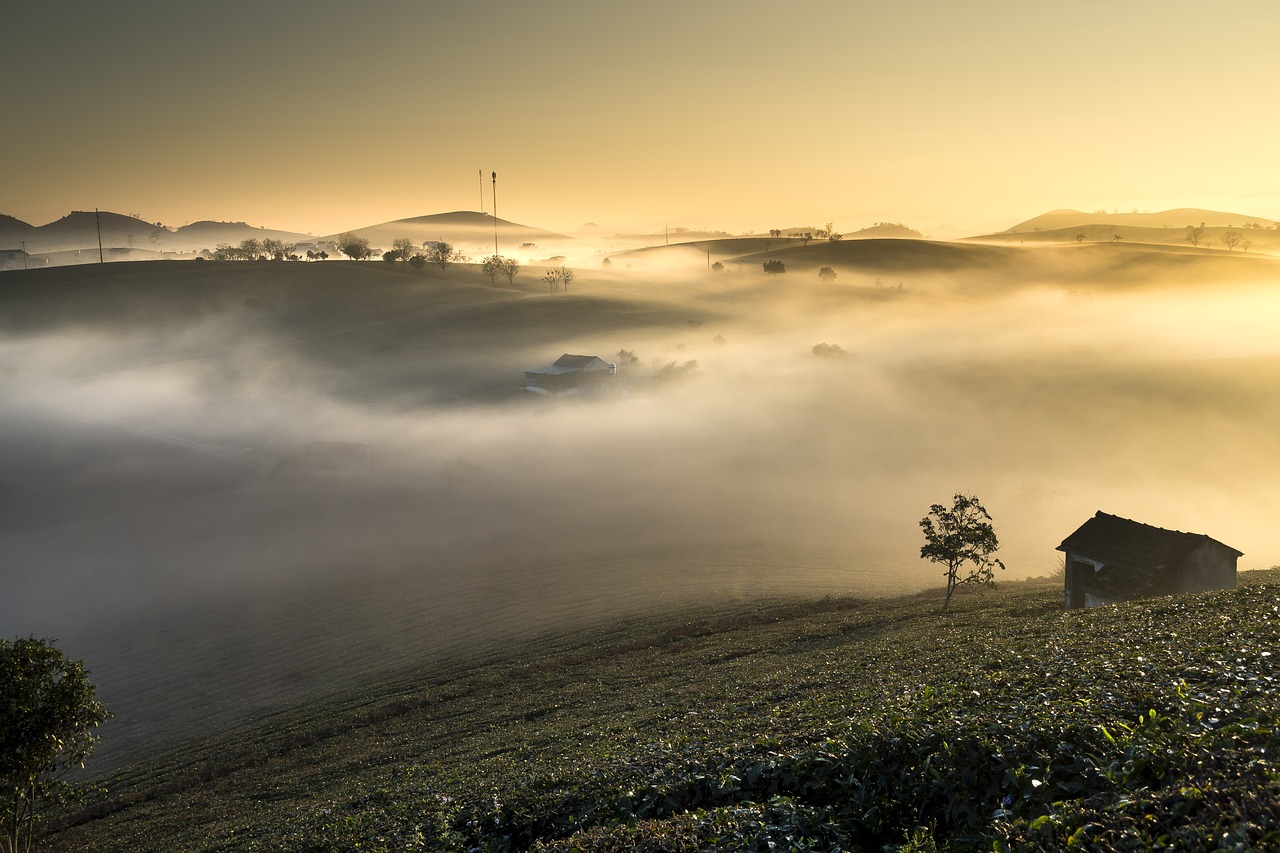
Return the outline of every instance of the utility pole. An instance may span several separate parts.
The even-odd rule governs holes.
[[[499,256],[498,239],[498,223],[496,197],[496,171],[492,171],[493,198],[493,210],[494,220],[495,242],[495,257]]]
[[[478,170],[478,174],[480,198],[481,203],[480,210],[482,214],[485,212],[485,203],[483,193],[483,174],[482,170]]]
[[[26,242],[24,239],[20,243],[22,247],[24,264],[24,270],[28,269],[27,261]]]
[[[100,258],[100,264],[104,263],[102,243],[99,212],[97,208],[95,208],[95,220],[97,231],[98,242]]]

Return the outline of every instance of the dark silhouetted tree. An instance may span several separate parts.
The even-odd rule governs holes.
[[[336,242],[339,250],[353,260],[364,260],[373,253],[368,239],[348,232],[341,233]]]
[[[1186,239],[1193,247],[1197,247],[1203,241],[1205,234],[1205,228],[1201,226],[1188,226],[1186,230]]]
[[[1084,232],[1078,232],[1075,234],[1075,238],[1078,243],[1082,243],[1087,237],[1087,234]]]
[[[484,259],[481,265],[481,270],[484,275],[490,278],[491,285],[496,286],[496,280],[502,273],[502,267],[503,257],[496,255],[492,255]]]
[[[775,275],[785,273],[785,265],[782,261],[776,260],[770,260],[763,263],[763,270],[770,275]]]
[[[32,848],[36,826],[45,807],[66,802],[77,790],[64,777],[91,756],[99,739],[94,730],[111,715],[94,697],[95,690],[82,663],[70,660],[48,640],[28,638],[9,641],[0,638],[0,825],[7,852],[28,851]]]
[[[449,243],[442,241],[435,241],[426,243],[425,254],[427,261],[439,267],[442,273],[446,271],[448,266],[455,263],[462,263],[468,260],[467,256],[457,250]]]
[[[824,266],[819,271],[818,276],[821,280],[828,281],[835,280],[837,276],[836,272],[830,267]]]
[[[404,237],[394,239],[392,252],[394,252],[397,259],[403,262],[407,262],[412,255],[416,246],[410,238]]]
[[[426,257],[420,253],[413,253],[408,260],[408,263],[416,270],[420,270],[424,268],[427,262]]]
[[[283,260],[292,252],[295,247],[293,244],[288,244],[280,240],[271,238],[268,238],[261,241],[259,245],[260,252],[270,258],[276,260]]]
[[[1228,249],[1229,252],[1234,250],[1240,243],[1243,238],[1243,234],[1239,231],[1233,229],[1229,229],[1221,235],[1220,240]]]
[[[563,287],[567,292],[569,283],[573,281],[575,277],[574,271],[563,265],[559,267],[547,270],[542,280],[549,285],[549,292],[555,292]]]
[[[957,493],[950,508],[937,503],[931,506],[929,514],[919,521],[927,542],[920,551],[921,557],[944,566],[946,570],[947,587],[943,610],[947,609],[955,591],[959,586],[970,585],[980,587],[995,586],[994,569],[1005,569],[1003,562],[993,557],[998,548],[998,541],[989,515],[976,496]]]
[[[518,274],[520,267],[519,261],[513,258],[502,258],[500,270],[501,274],[507,278],[509,285],[513,284],[514,277]]]
[[[724,264],[716,260],[711,266],[711,270],[718,273],[724,270]]]

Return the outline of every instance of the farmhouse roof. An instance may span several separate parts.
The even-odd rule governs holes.
[[[1165,529],[1098,511],[1095,515],[1069,536],[1059,545],[1057,550],[1074,553],[1116,568],[1133,571],[1160,571],[1175,565],[1205,542],[1211,542],[1239,556],[1243,553],[1205,535]]]
[[[602,365],[607,364],[597,356],[567,354],[567,352],[553,363],[554,367],[574,369],[584,369],[598,362]]]

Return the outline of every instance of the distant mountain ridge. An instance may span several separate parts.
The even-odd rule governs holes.
[[[73,211],[62,218],[38,227],[12,216],[0,214],[0,249],[20,249],[24,241],[29,255],[50,257],[53,264],[78,262],[75,253],[98,252],[100,234],[104,254],[115,248],[114,259],[190,254],[222,244],[236,245],[246,239],[274,239],[293,244],[309,244],[337,238],[337,234],[321,237],[294,232],[252,226],[244,222],[199,221],[175,228],[108,211]],[[493,215],[468,211],[427,215],[353,229],[352,233],[367,237],[375,246],[389,249],[394,239],[407,236],[419,245],[428,240],[444,240],[470,251],[473,243],[491,249],[495,222]],[[573,241],[572,237],[498,218],[497,225],[500,248],[508,250],[525,243],[552,244]]]
[[[971,242],[1070,243],[1124,242],[1156,244],[1209,250],[1271,253],[1280,252],[1280,222],[1233,213],[1196,208],[1179,208],[1152,213],[1090,213],[1066,209],[1051,211],[1020,223],[1002,232],[965,238]]]
[[[1045,231],[1090,225],[1110,225],[1126,227],[1163,228],[1185,228],[1189,226],[1203,226],[1209,228],[1244,228],[1249,223],[1256,223],[1268,228],[1274,228],[1276,221],[1239,214],[1195,208],[1178,208],[1159,212],[1147,212],[1109,213],[1102,211],[1090,213],[1069,209],[1053,210],[1012,226],[1007,232]]]

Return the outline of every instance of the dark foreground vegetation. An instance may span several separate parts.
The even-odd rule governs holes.
[[[883,601],[830,600],[685,613],[559,639],[458,671],[412,674],[176,750],[165,761],[117,773],[93,810],[66,818],[48,841],[57,850],[531,850],[552,851],[836,849],[1276,849],[1280,844],[1280,708],[1276,660],[1280,653],[1280,571],[1244,573],[1239,590],[1062,613],[1058,587],[1042,582],[1014,584],[982,597],[963,596],[943,615],[937,593]]]

